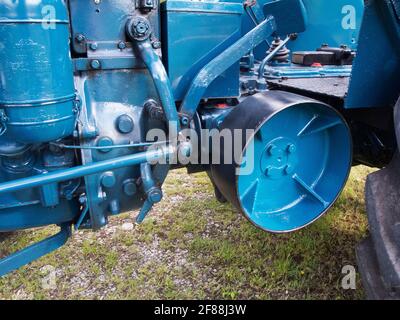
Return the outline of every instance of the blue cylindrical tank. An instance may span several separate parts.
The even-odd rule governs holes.
[[[10,139],[23,143],[37,143],[55,140],[72,134],[75,121],[75,112],[74,107],[75,93],[73,81],[73,71],[69,45],[69,22],[66,4],[64,0],[20,0],[16,1],[0,0],[0,112],[2,116],[2,131],[7,130],[7,135]]]

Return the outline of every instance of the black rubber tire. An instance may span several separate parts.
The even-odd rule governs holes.
[[[397,140],[398,150],[400,150],[400,98],[399,98],[394,109],[394,115],[395,131]]]
[[[400,198],[400,153],[397,151],[391,163],[383,169],[368,176],[365,188],[365,197],[370,233],[369,237],[360,244],[357,249],[357,258],[359,270],[361,274],[365,290],[369,299],[400,299],[400,243],[399,239],[400,231],[400,209],[397,204]],[[398,149],[400,151],[400,98],[394,108],[394,120]]]

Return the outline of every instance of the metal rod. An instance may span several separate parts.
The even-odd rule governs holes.
[[[162,105],[165,117],[170,123],[170,125],[174,124],[176,133],[170,132],[170,140],[174,139],[173,135],[179,133],[180,130],[179,117],[176,106],[171,83],[164,66],[159,56],[153,48],[149,39],[142,41],[133,40],[134,48],[148,69],[151,75]]]
[[[29,263],[55,250],[64,245],[70,236],[71,232],[71,228],[69,223],[61,224],[61,228],[60,232],[52,236],[37,243],[35,243],[0,260],[0,277]]]
[[[249,32],[232,45],[202,68],[195,78],[192,82],[190,87],[185,96],[180,109],[180,113],[181,113],[190,119],[194,115],[203,96],[208,87],[213,81],[230,67],[238,61],[245,55],[273,34],[276,30],[276,23],[274,17],[268,16],[264,21]]]
[[[61,143],[51,142],[50,143],[50,144],[63,149],[82,150],[93,150],[114,149],[133,148],[148,147],[153,146],[161,144],[167,144],[170,142],[168,141],[159,141],[161,142],[156,142],[129,144],[115,145],[105,146],[107,147],[101,146],[90,146],[70,145],[66,145]]]
[[[265,57],[261,64],[259,68],[258,77],[260,79],[262,79],[264,75],[264,70],[267,63],[276,55],[278,51],[282,49],[292,38],[291,36],[288,36],[285,40],[278,45],[274,50]]]
[[[47,184],[60,182],[107,171],[140,164],[141,163],[156,161],[162,159],[167,159],[174,154],[175,150],[172,146],[165,146],[157,149],[112,159],[75,167],[35,176],[16,180],[0,184],[0,193],[19,191],[20,190],[42,186]]]

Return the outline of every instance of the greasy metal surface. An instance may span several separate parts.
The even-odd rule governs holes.
[[[298,90],[337,98],[344,99],[347,93],[349,82],[349,77],[345,77],[325,78],[320,77],[316,78],[310,78],[288,79],[270,79],[266,81],[273,86],[280,89],[294,89]]]
[[[82,73],[80,77],[76,77],[76,89],[84,95],[83,104],[84,108],[80,114],[80,133],[81,145],[88,148],[102,145],[104,141],[109,145],[117,145],[142,142],[146,140],[146,133],[153,128],[158,128],[166,130],[166,124],[162,121],[150,119],[145,111],[143,106],[147,100],[154,99],[158,102],[158,96],[152,78],[146,69],[137,69],[133,70],[95,71]],[[143,203],[143,194],[140,183],[140,170],[138,166],[132,166],[112,171],[116,178],[115,187],[107,188],[101,185],[101,173],[85,177],[86,189],[92,223],[91,227],[97,229],[101,227],[107,222],[107,218],[110,214],[110,205],[114,205],[118,202],[120,212],[139,208]],[[103,151],[87,149],[81,151],[83,164],[95,163],[99,161],[114,159],[121,156],[126,156],[141,151],[141,149],[124,148],[120,149],[109,149],[105,147]],[[133,120],[133,130],[128,133],[121,133],[118,128],[117,121],[121,115],[128,115]],[[159,184],[163,182],[169,167],[164,165],[155,169]],[[124,191],[129,184],[137,187],[134,194]],[[147,88],[144,90],[138,90],[134,88]]]

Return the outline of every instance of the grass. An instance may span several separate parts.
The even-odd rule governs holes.
[[[221,204],[214,199],[212,187],[206,174],[186,175],[183,170],[172,172],[164,186],[165,199],[157,205],[143,224],[130,230],[120,226],[132,222],[136,213],[124,214],[112,219],[107,227],[96,233],[80,231],[62,248],[0,279],[0,299],[228,299],[361,299],[364,295],[358,275],[356,290],[345,290],[341,288],[342,266],[355,264],[355,245],[367,234],[367,221],[364,210],[363,192],[365,177],[372,170],[357,166],[352,172],[350,179],[339,200],[327,215],[309,227],[293,234],[279,235],[268,234],[255,228],[229,204]],[[56,232],[56,228],[48,227],[32,231],[24,231],[13,234],[0,243],[0,257]],[[49,288],[43,286],[49,278],[49,270],[53,271],[55,283]]]

